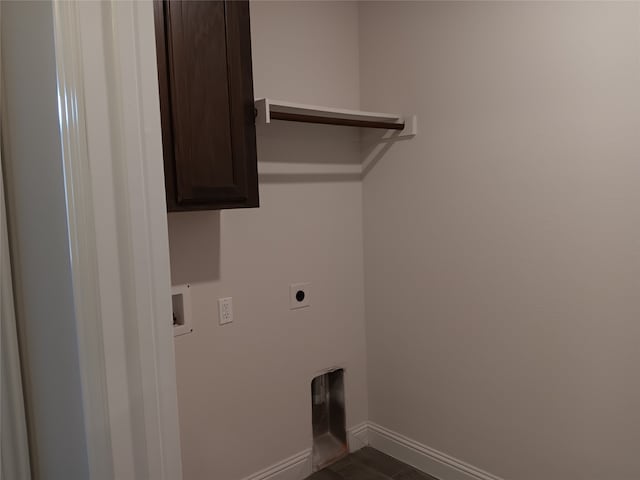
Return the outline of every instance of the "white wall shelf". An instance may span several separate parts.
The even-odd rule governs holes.
[[[393,138],[411,137],[417,135],[417,119],[415,115],[406,117],[402,115],[391,113],[382,113],[343,109],[321,106],[308,105],[265,98],[255,100],[255,107],[257,111],[257,122],[265,124],[269,124],[273,120],[277,120],[358,127],[390,130],[394,131]]]

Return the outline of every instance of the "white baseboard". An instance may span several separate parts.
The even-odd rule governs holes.
[[[312,449],[309,448],[262,470],[244,478],[243,480],[303,480],[312,474]],[[368,423],[364,422],[347,430],[348,443],[351,452],[355,451],[367,445]]]
[[[371,422],[364,422],[349,429],[347,433],[349,447],[352,452],[369,445],[378,450],[410,465],[441,480],[504,480],[499,477],[489,473],[449,455],[434,449],[393,431]],[[241,480],[303,480],[312,474],[312,449],[307,449],[247,477]]]
[[[242,479],[244,480],[302,480],[311,475],[312,471],[311,448],[287,458],[271,466]]]
[[[369,431],[369,426],[368,422],[363,422],[347,430],[347,437],[349,449],[350,453],[356,451],[364,447],[369,445],[368,433]]]
[[[441,480],[504,480],[499,477],[489,473],[449,455],[422,444],[416,441],[371,422],[368,422],[366,435],[369,443],[372,447]]]

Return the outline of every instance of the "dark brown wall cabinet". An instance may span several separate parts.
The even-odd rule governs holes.
[[[258,207],[258,191],[254,104],[252,77],[250,29],[248,1],[165,1],[155,1],[155,21],[166,191],[168,211]]]

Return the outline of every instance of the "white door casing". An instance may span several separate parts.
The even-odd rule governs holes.
[[[91,479],[180,480],[181,468],[176,385],[171,317],[169,259],[152,2],[77,2],[55,1],[53,8],[61,135],[63,150],[75,309],[78,322],[78,337],[85,423]]]

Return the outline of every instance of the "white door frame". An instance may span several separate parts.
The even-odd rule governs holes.
[[[154,32],[153,6],[151,2],[75,2],[54,0],[53,8],[61,136],[63,149],[70,242],[84,409],[91,479],[181,480],[181,465],[173,339],[171,320],[169,257]]]

